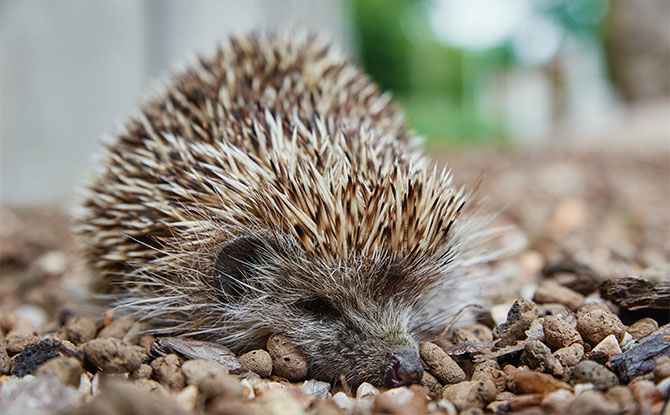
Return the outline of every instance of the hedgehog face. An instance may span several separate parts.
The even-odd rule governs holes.
[[[350,266],[326,264],[306,258],[297,246],[252,236],[237,237],[225,245],[216,259],[215,273],[222,295],[222,302],[244,314],[244,322],[255,321],[257,326],[265,329],[254,331],[258,337],[255,342],[262,343],[269,334],[276,333],[285,335],[301,350],[310,363],[310,375],[324,379],[337,379],[342,374],[349,383],[355,386],[365,381],[375,385],[392,387],[420,382],[423,371],[418,354],[418,344],[410,333],[410,318],[413,302],[404,299],[401,292],[391,295],[380,288],[366,266]],[[235,323],[230,321],[221,328],[225,337],[226,326],[234,331]],[[232,341],[230,347],[240,348]]]

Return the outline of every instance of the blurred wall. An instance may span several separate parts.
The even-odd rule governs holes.
[[[20,204],[68,201],[94,165],[93,157],[104,134],[111,134],[137,107],[143,93],[150,90],[152,79],[165,76],[169,70],[187,61],[195,52],[208,54],[218,40],[223,39],[230,33],[240,33],[254,29],[281,26],[298,26],[318,29],[327,33],[344,49],[352,49],[342,5],[338,0],[293,0],[285,1],[263,0],[229,1],[205,0],[117,0],[99,1],[77,0],[0,0],[0,204]]]

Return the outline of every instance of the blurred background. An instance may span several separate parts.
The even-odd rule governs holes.
[[[403,105],[414,129],[426,138],[428,152],[444,152],[462,146],[526,147],[551,145],[560,146],[566,142],[607,146],[613,139],[652,151],[668,151],[670,140],[670,3],[666,0],[365,0],[332,1],[294,0],[287,1],[141,0],[88,1],[84,0],[0,0],[0,201],[4,206],[67,201],[95,163],[93,158],[102,136],[113,133],[135,109],[156,78],[163,78],[197,53],[206,54],[228,34],[263,28],[292,25],[325,31]]]

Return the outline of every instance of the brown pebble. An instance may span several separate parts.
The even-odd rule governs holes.
[[[660,356],[655,359],[654,379],[658,382],[666,378],[670,377],[670,356]]]
[[[586,360],[576,365],[570,372],[569,383],[573,385],[580,383],[590,383],[600,390],[605,390],[612,386],[619,384],[617,376],[603,365],[593,361]]]
[[[553,354],[555,358],[559,361],[564,368],[564,370],[567,368],[572,367],[579,363],[584,355],[584,348],[582,344],[578,343],[575,343],[570,346],[559,349]]]
[[[259,414],[256,407],[239,400],[230,400],[230,398],[225,396],[221,396],[213,399],[213,400],[207,407],[207,413],[213,415],[252,415]]]
[[[167,387],[173,390],[181,390],[185,385],[185,379],[180,367],[179,357],[175,354],[168,354],[168,355],[156,358],[152,361],[151,366],[153,371],[153,375],[156,380]]]
[[[474,366],[471,380],[489,380],[493,382],[496,387],[496,391],[499,393],[504,390],[509,380],[509,376],[505,372],[501,370],[499,365],[496,360],[492,359],[477,364]]]
[[[636,340],[646,336],[658,329],[658,324],[655,319],[649,318],[642,318],[631,325],[627,330],[631,335]]]
[[[308,372],[308,367],[307,362],[294,345],[284,336],[279,334],[274,334],[268,340],[267,345],[267,349],[272,358],[272,365],[274,374],[285,378],[294,381],[300,380],[306,377]]]
[[[607,397],[601,392],[597,390],[587,390],[578,395],[565,413],[573,415],[583,415],[606,414],[618,414],[618,404]]]
[[[154,336],[150,335],[141,335],[139,339],[139,345],[147,350],[151,350],[151,346],[152,344],[156,339]]]
[[[174,395],[168,391],[163,385],[156,381],[152,379],[138,379],[133,382],[137,386],[145,392],[146,394],[163,398],[164,397],[171,397]]]
[[[27,345],[40,342],[42,339],[41,337],[30,334],[10,334],[5,338],[6,344],[6,353],[10,356],[20,353],[24,350]]]
[[[548,374],[526,370],[518,370],[514,375],[511,384],[511,389],[518,393],[527,393],[531,394],[536,393],[547,393],[562,389],[571,389],[569,385],[564,382],[559,380]]]
[[[612,401],[617,403],[619,409],[619,413],[623,415],[633,415],[638,413],[638,406],[634,399],[633,394],[630,389],[625,386],[621,385],[615,385],[608,390],[605,394],[606,398]]]
[[[134,318],[130,316],[126,315],[127,316],[122,316],[112,321],[109,325],[105,327],[98,333],[97,338],[105,338],[110,337],[119,339],[123,339],[126,334],[135,322]]]
[[[578,331],[563,318],[554,316],[548,316],[544,318],[543,324],[543,328],[546,344],[555,349],[569,346],[574,343],[581,342],[582,340],[581,336]]]
[[[466,341],[477,342],[491,342],[493,338],[492,330],[488,327],[482,324],[476,324],[454,330],[453,338],[455,343],[466,342]]]
[[[9,356],[7,353],[6,348],[4,344],[4,342],[0,342],[0,374],[8,374],[10,373],[11,365],[11,361]]]
[[[427,366],[429,371],[439,380],[444,384],[452,384],[460,382],[466,379],[466,376],[464,372],[457,363],[438,346],[433,343],[426,342],[421,344],[420,349],[420,357]]]
[[[57,336],[57,337],[62,336],[64,340],[68,340],[77,345],[84,343],[96,337],[97,328],[96,323],[91,319],[80,317],[70,317],[65,324]]]
[[[181,369],[185,377],[187,384],[197,386],[207,378],[223,377],[228,375],[229,373],[228,369],[220,363],[202,359],[193,359],[185,362],[181,365]]]
[[[592,349],[586,357],[590,359],[596,361],[600,363],[607,363],[609,359],[622,353],[619,343],[613,334],[606,337]]]
[[[552,373],[557,376],[562,376],[563,372],[563,368],[561,364],[551,353],[551,349],[542,342],[535,340],[525,342],[524,350],[519,361],[532,369],[538,369],[544,372]]]
[[[560,389],[549,393],[545,395],[540,405],[553,413],[562,414],[567,413],[567,408],[571,405],[575,398],[573,393],[566,389]]]
[[[258,349],[246,353],[239,357],[239,361],[247,367],[248,369],[262,377],[269,377],[272,373],[272,359],[270,355],[266,350]]]
[[[464,381],[456,384],[445,386],[442,393],[442,397],[454,404],[459,411],[472,407],[481,408],[493,400],[496,395],[496,388],[492,381]]]
[[[443,386],[430,372],[424,371],[421,382],[421,385],[428,389],[428,393],[431,398],[435,400],[439,400],[440,399]]]
[[[507,315],[507,320],[495,328],[493,332],[494,337],[501,339],[495,346],[500,348],[512,345],[517,341],[525,338],[525,330],[529,328],[531,324],[538,316],[538,310],[536,304],[530,300],[522,298],[514,302]]]
[[[76,388],[79,386],[81,374],[83,373],[83,368],[77,359],[70,357],[68,358],[60,356],[50,359],[39,367],[36,375],[41,376],[53,374],[57,376],[64,384],[72,386]]]
[[[578,310],[584,303],[585,299],[583,295],[551,280],[545,280],[540,284],[535,293],[533,299],[537,303],[557,303],[562,304],[574,311]]]
[[[128,345],[117,339],[109,338],[103,339],[93,339],[81,345],[80,348],[84,355],[84,358],[90,363],[108,373],[114,373],[133,372],[139,368],[146,356],[146,350],[140,346]]]
[[[84,405],[65,411],[69,415],[80,415],[103,414],[109,415],[134,414],[173,415],[184,415],[184,411],[179,407],[172,397],[165,392],[157,392],[162,386],[154,381],[143,380],[133,383],[117,381],[106,382],[100,394]],[[146,384],[150,382],[155,384],[154,391],[148,392],[153,389]]]
[[[130,374],[130,378],[135,380],[140,379],[147,379],[151,378],[153,371],[152,367],[148,364],[142,363],[139,367],[139,368],[134,371]]]
[[[639,412],[642,414],[652,414],[652,408],[661,398],[660,392],[654,383],[648,380],[640,380],[631,383],[627,386],[631,391],[635,400],[639,406]]]
[[[427,405],[426,401],[427,397],[424,389],[420,387],[417,389],[415,384],[415,387],[403,387],[390,389],[382,393],[375,398],[372,412],[376,414],[395,414],[399,415],[408,414],[422,414],[427,413]]]
[[[625,332],[625,328],[617,316],[610,312],[597,309],[578,316],[578,322],[577,329],[584,339],[593,346],[597,345],[600,342],[606,337],[611,334],[615,336],[619,342],[623,339]]]
[[[239,382],[229,375],[229,371],[226,367],[219,363],[202,359],[195,359],[184,362],[181,368],[186,380],[187,384],[197,386],[201,393],[207,397],[219,396],[220,395],[232,398],[242,397],[242,387]]]

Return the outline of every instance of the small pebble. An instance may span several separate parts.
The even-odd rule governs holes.
[[[536,318],[538,318],[538,310],[536,305],[533,301],[522,298],[514,302],[507,315],[507,320],[503,323],[497,326],[493,332],[494,337],[501,340],[495,345],[500,348],[514,344],[518,340],[525,338],[525,332]]]
[[[441,393],[443,386],[430,372],[424,371],[421,381],[421,385],[428,389],[430,397],[435,400],[441,398]]]
[[[442,393],[442,398],[447,400],[454,404],[459,411],[461,411],[471,407],[475,407],[479,408],[483,407],[490,402],[495,399],[496,393],[496,388],[492,381],[464,381],[456,384],[445,386]]]
[[[607,414],[617,414],[619,409],[617,403],[609,399],[601,392],[597,390],[588,390],[576,396],[576,398],[565,413],[573,415],[584,415]]]
[[[584,339],[593,346],[597,345],[601,341],[610,334],[614,335],[619,342],[623,339],[625,332],[625,328],[617,316],[610,312],[597,309],[578,316],[578,322],[577,329]]]
[[[456,362],[439,347],[433,343],[427,342],[421,344],[420,349],[420,356],[421,358],[427,366],[429,371],[440,381],[445,384],[452,384],[460,382],[466,379],[466,376],[464,372]]]
[[[600,363],[607,363],[611,357],[618,355],[622,353],[619,343],[613,333],[603,339],[601,342],[596,345],[588,355],[589,358]],[[603,361],[599,361],[602,359]]]
[[[269,377],[272,373],[272,359],[270,355],[267,351],[260,349],[256,350],[253,350],[244,354],[239,357],[239,361],[247,367],[248,369],[262,377]]]
[[[378,389],[369,383],[365,382],[364,382],[357,388],[356,395],[356,399],[367,398],[375,397],[376,396],[380,393]]]
[[[55,375],[65,384],[78,388],[83,370],[78,360],[72,357],[68,358],[59,356],[51,359],[41,365],[37,372],[37,376]]]
[[[3,343],[2,345],[0,342],[0,374],[9,374],[11,367],[11,361],[9,356],[7,353],[6,348]]]
[[[353,410],[355,402],[343,392],[337,392],[332,398],[335,403],[338,407],[347,410],[345,411],[349,411]]]
[[[579,383],[590,383],[600,390],[605,390],[620,383],[617,376],[603,365],[593,361],[586,360],[576,365],[571,371],[569,378],[569,383],[573,385]]]
[[[476,324],[454,330],[454,342],[457,343],[468,341],[479,342],[489,342],[493,340],[492,330],[488,327],[482,324]]]
[[[569,385],[564,382],[559,380],[548,374],[527,370],[518,370],[513,376],[511,384],[511,389],[518,393],[526,393],[530,394],[537,393],[547,393],[562,389],[571,389]]]
[[[112,321],[109,325],[105,327],[98,333],[97,338],[105,338],[110,337],[119,339],[123,339],[126,334],[135,322],[135,320],[131,316],[125,315],[127,316],[122,316]]]
[[[620,414],[628,414],[632,415],[638,413],[638,406],[634,399],[633,394],[630,389],[625,386],[621,385],[615,385],[608,390],[605,394],[606,398],[612,401],[617,403],[619,410]]]
[[[545,303],[557,303],[562,304],[574,311],[578,310],[584,303],[585,299],[583,295],[559,284],[551,280],[544,280],[537,289],[533,297],[533,301],[540,304]]]
[[[520,362],[532,369],[538,369],[541,371],[551,373],[557,376],[561,376],[563,373],[563,368],[559,360],[552,355],[550,348],[540,341],[534,340],[525,343],[524,351],[521,356]]]
[[[272,358],[272,365],[274,374],[278,376],[284,377],[289,380],[294,381],[300,380],[306,377],[308,372],[308,367],[307,362],[294,345],[283,335],[275,334],[268,339],[267,345],[267,349]]]
[[[670,356],[660,356],[655,359],[654,378],[657,381],[670,377]]]
[[[20,353],[24,350],[26,346],[30,344],[39,343],[42,339],[41,337],[30,334],[9,334],[6,338],[6,351],[10,357],[11,356]]]
[[[559,349],[553,354],[555,358],[559,361],[564,368],[572,367],[578,364],[581,360],[584,354],[584,348],[582,344],[578,343],[575,343],[570,346]]]
[[[194,359],[184,362],[181,366],[181,370],[185,376],[186,384],[199,386],[198,385],[208,378],[226,377],[229,373],[228,369],[220,363],[202,359]]]
[[[633,339],[639,339],[648,335],[658,329],[658,324],[655,319],[649,318],[643,318],[630,325],[627,331],[632,335]]]
[[[93,339],[81,345],[80,348],[88,362],[108,373],[116,373],[133,372],[139,368],[146,356],[146,350],[140,346],[128,345],[117,339],[109,338],[103,339]]]
[[[302,386],[302,390],[304,394],[314,396],[321,399],[326,399],[332,396],[330,392],[331,387],[330,383],[322,381],[312,379],[304,382]]]
[[[154,378],[160,383],[173,390],[181,390],[185,385],[185,378],[180,368],[179,356],[173,354],[168,354],[168,355],[156,358],[151,363]]]
[[[545,395],[541,403],[541,406],[554,413],[567,413],[567,408],[571,405],[575,398],[574,394],[570,391],[566,389],[560,389],[549,393]]]
[[[22,352],[15,356],[12,363],[11,374],[22,377],[28,374],[34,374],[42,364],[53,358],[58,357],[59,353],[55,350],[53,341],[49,339],[40,341],[40,342],[27,345]]]
[[[499,365],[496,360],[492,359],[476,364],[473,368],[473,372],[470,380],[489,380],[493,382],[496,387],[497,392],[502,392],[505,388],[506,385],[509,380],[509,376],[505,372],[501,370]]]
[[[130,378],[135,380],[138,379],[147,379],[151,378],[153,371],[152,367],[148,364],[142,363],[139,367],[139,368],[134,371],[130,374]]]
[[[92,339],[95,338],[97,330],[96,323],[91,319],[80,317],[70,317],[65,324],[57,336],[61,339],[61,335],[64,340],[68,340],[77,345],[87,342]]]
[[[373,413],[386,414],[396,414],[400,415],[409,414],[424,414],[427,410],[426,394],[422,388],[410,387],[401,387],[388,390],[376,397],[372,408]]]
[[[211,415],[261,415],[265,413],[260,413],[253,407],[244,403],[243,401],[235,400],[231,400],[228,398],[223,396],[214,398],[212,402],[207,407],[207,413]]]
[[[642,414],[649,414],[654,413],[652,409],[661,398],[661,394],[654,383],[648,380],[638,380],[640,381],[635,381],[628,385],[628,387],[631,391],[635,400],[639,406],[639,412]]]
[[[563,318],[552,316],[548,316],[544,318],[543,324],[543,328],[546,344],[555,349],[569,346],[575,343],[583,341],[578,331]]]
[[[193,385],[187,386],[176,394],[175,398],[178,405],[185,410],[190,412],[194,410],[198,402],[199,398],[199,392],[197,387]]]

